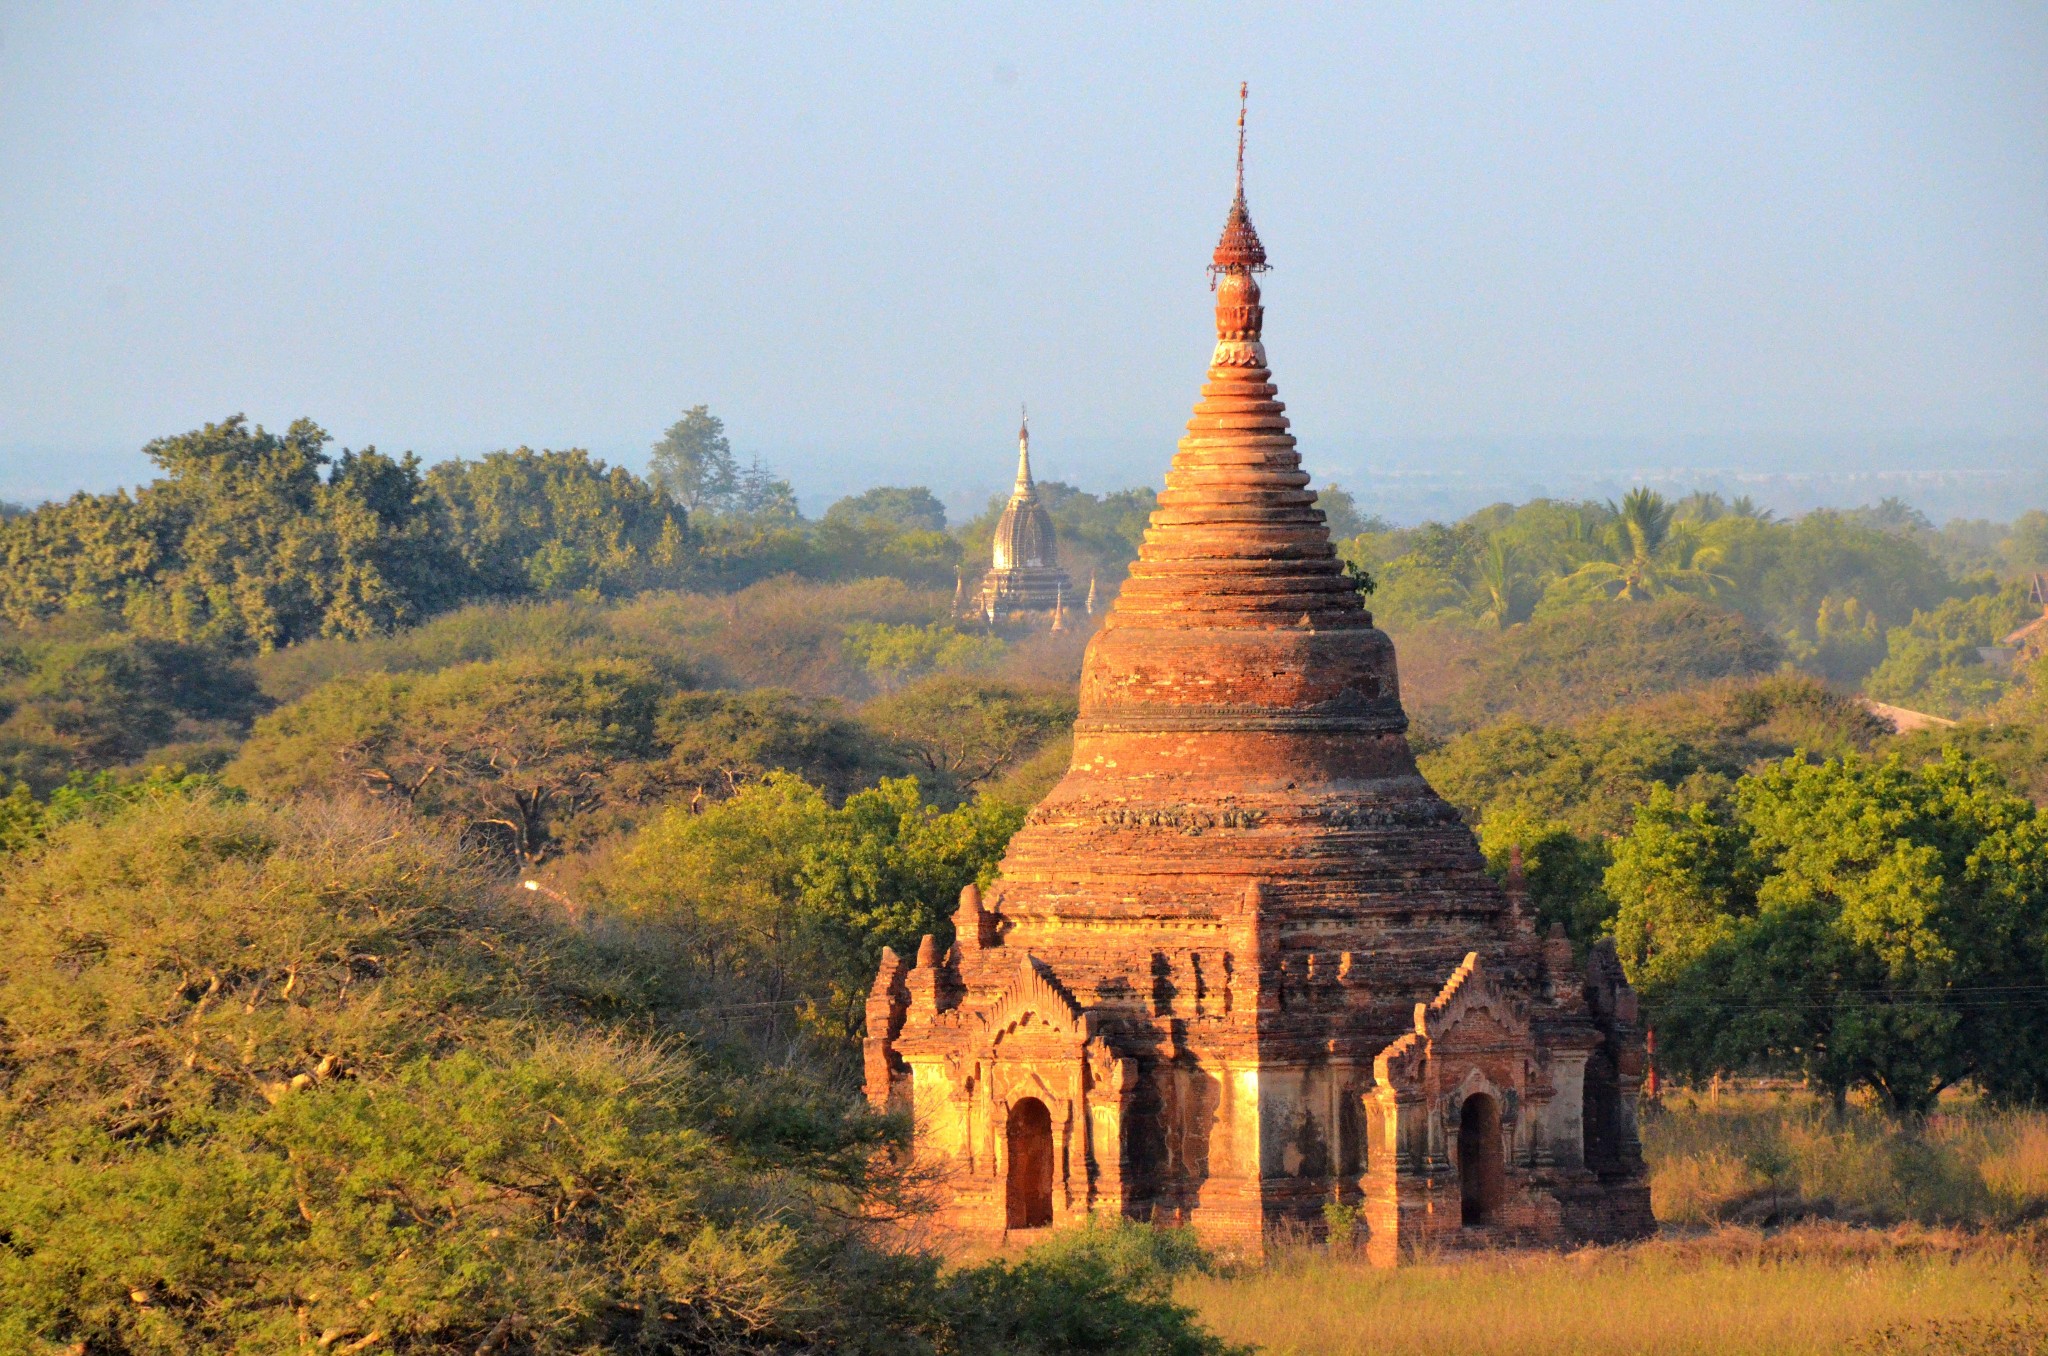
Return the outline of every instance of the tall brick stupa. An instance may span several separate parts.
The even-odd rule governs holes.
[[[991,890],[963,892],[950,943],[927,935],[911,962],[887,952],[867,1003],[866,1084],[873,1103],[910,1112],[918,1157],[945,1174],[949,1225],[982,1236],[1115,1216],[1191,1225],[1206,1238],[1252,1252],[1285,1229],[1322,1230],[1328,1205],[1356,1209],[1373,1259],[1389,1264],[1422,1248],[1554,1244],[1635,1237],[1653,1228],[1633,1107],[1645,1061],[1634,996],[1608,946],[1579,962],[1563,936],[1539,937],[1519,895],[1487,874],[1474,836],[1419,774],[1406,738],[1394,653],[1338,561],[1267,366],[1259,282],[1268,261],[1244,198],[1241,112],[1236,193],[1212,262],[1217,335],[1208,374],[1129,579],[1086,653],[1071,768],[1012,840]]]

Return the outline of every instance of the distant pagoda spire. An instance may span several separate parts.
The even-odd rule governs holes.
[[[1018,469],[1013,493],[1020,495],[1035,495],[1035,485],[1030,468],[1029,449],[1028,406],[1021,407],[1019,438]]]
[[[993,620],[1020,614],[1060,614],[1066,575],[1058,566],[1056,532],[1050,515],[1038,496],[1031,470],[1028,407],[1020,413],[1017,472],[1013,490],[997,522],[991,544],[991,567],[977,594],[977,609]]]
[[[1244,189],[1244,121],[1248,87],[1241,85],[1236,190],[1209,270],[1215,294],[1216,342],[1202,394],[1182,439],[1129,579],[1118,596],[1106,625],[1172,628],[1299,626],[1341,628],[1371,625],[1354,587],[1343,573],[1277,396],[1262,338],[1264,316],[1257,274],[1268,270],[1267,254],[1253,226]]]

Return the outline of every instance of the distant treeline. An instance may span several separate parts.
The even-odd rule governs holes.
[[[724,592],[783,575],[822,580],[894,577],[916,586],[948,587],[985,552],[994,514],[948,533],[943,506],[924,488],[881,487],[836,503],[815,523],[801,518],[788,485],[759,464],[735,466],[718,420],[699,407],[655,446],[654,473],[643,477],[581,451],[520,448],[426,467],[412,454],[394,458],[370,448],[330,455],[328,433],[303,418],[278,435],[237,416],[149,444],[145,451],[163,475],[139,490],[86,494],[0,519],[0,618],[21,629],[81,610],[118,617],[138,635],[262,653],[316,637],[362,637],[385,633],[470,602],[554,598],[622,598],[656,588]],[[1104,500],[1064,485],[1044,487],[1078,564],[1120,577],[1151,507],[1149,492],[1126,492]]]
[[[1401,529],[1367,518],[1340,544],[1345,556],[1377,580],[1374,608],[1380,622],[1401,637],[1428,628],[1469,636],[1562,618],[1598,604],[1690,596],[1737,613],[1768,636],[1781,658],[1834,683],[1858,684],[1885,700],[1955,717],[1991,704],[2010,686],[2011,674],[1977,654],[2041,609],[2028,601],[2028,575],[2048,568],[2048,512],[2029,510],[2010,523],[1954,522],[1939,529],[1897,499],[1850,511],[1822,510],[1785,522],[1745,501],[1698,493],[1673,502],[1639,489],[1615,504],[1542,500],[1490,506],[1459,521]]]

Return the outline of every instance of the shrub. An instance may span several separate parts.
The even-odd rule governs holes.
[[[117,1352],[127,1356],[234,1350],[583,1353],[836,1352],[898,1356],[1115,1351],[1200,1356],[1223,1351],[1166,1294],[1171,1268],[1191,1264],[1185,1244],[1112,1234],[1021,1259],[942,1275],[936,1258],[886,1247],[877,1228],[913,1203],[893,1169],[897,1127],[798,1067],[769,1064],[699,1032],[722,998],[656,928],[575,929],[536,912],[467,863],[453,843],[381,807],[340,800],[273,809],[202,796],[153,800],[66,827],[0,872],[0,1240],[0,1349]]]

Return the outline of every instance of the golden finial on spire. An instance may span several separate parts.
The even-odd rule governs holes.
[[[1214,253],[1210,270],[1213,283],[1218,274],[1246,274],[1265,271],[1267,267],[1265,251],[1252,224],[1244,192],[1245,129],[1248,100],[1248,81],[1241,82],[1235,193],[1222,236]]]
[[[1244,172],[1246,111],[1248,103],[1248,81],[1242,81],[1240,89],[1240,112],[1238,120],[1238,144],[1236,170],[1236,199],[1242,201],[1244,194]]]

